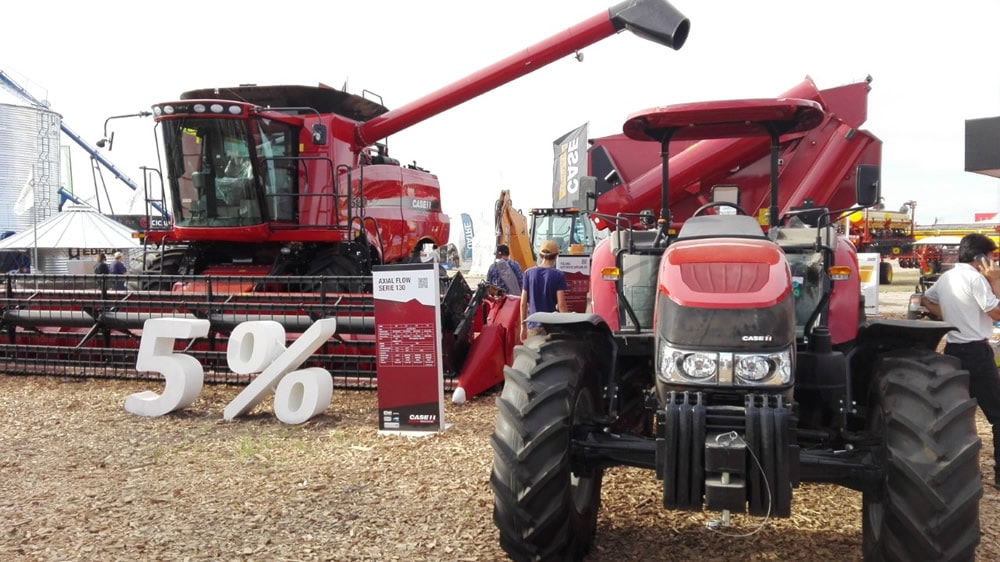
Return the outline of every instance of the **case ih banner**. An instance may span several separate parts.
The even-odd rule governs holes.
[[[461,215],[463,227],[463,246],[462,261],[471,261],[473,257],[474,233],[474,228],[473,221],[470,215],[466,213],[462,213]]]
[[[378,387],[379,429],[384,432],[413,431],[434,432],[444,428],[444,399],[441,338],[439,282],[437,263],[377,266],[373,268],[373,285]]]
[[[553,186],[553,207],[570,207],[579,205],[579,178],[586,174],[588,131],[588,122],[554,141]]]

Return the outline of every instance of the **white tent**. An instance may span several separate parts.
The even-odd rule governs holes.
[[[124,249],[141,247],[141,243],[138,238],[132,237],[135,231],[99,213],[92,207],[67,204],[63,211],[28,229],[0,241],[0,250],[81,248],[110,249]]]

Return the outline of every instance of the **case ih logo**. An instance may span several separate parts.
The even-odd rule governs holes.
[[[115,217],[118,222],[134,230],[140,231],[157,230],[168,230],[171,226],[171,220],[165,217],[148,217],[145,215],[119,215]]]
[[[168,219],[160,217],[150,217],[147,228],[151,230],[168,230],[171,226],[171,221]]]
[[[768,342],[772,341],[772,335],[746,335],[741,338],[743,342]]]
[[[411,423],[422,423],[429,424],[436,423],[437,415],[433,414],[411,414],[408,418]]]

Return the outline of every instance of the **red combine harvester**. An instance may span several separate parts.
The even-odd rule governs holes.
[[[862,492],[863,560],[973,560],[980,539],[978,507],[982,492],[974,402],[968,394],[968,373],[934,349],[950,327],[938,322],[865,319],[856,248],[839,228],[839,218],[879,201],[881,141],[862,129],[867,83],[820,93],[809,80],[778,98],[694,103],[661,107],[634,114],[624,124],[624,136],[599,145],[598,162],[619,164],[599,177],[619,180],[619,185],[597,197],[596,180],[584,186],[596,196],[596,219],[615,228],[594,252],[591,279],[592,314],[538,313],[530,316],[548,331],[517,346],[497,406],[491,486],[501,547],[515,560],[578,560],[589,551],[595,538],[605,469],[617,466],[644,468],[662,484],[656,498],[669,510],[718,512],[709,527],[728,537],[757,532],[742,525],[727,531],[735,514],[790,518],[799,482],[833,483]],[[663,158],[655,174],[643,166],[647,152],[622,151],[639,140],[656,147]]]
[[[193,90],[176,101],[155,104],[152,111],[160,133],[165,184],[155,196],[145,189],[149,206],[169,208],[171,220],[164,230],[147,230],[143,272],[132,272],[126,291],[110,290],[103,280],[89,275],[75,280],[20,276],[7,278],[2,330],[8,335],[0,351],[6,373],[41,372],[134,376],[135,350],[145,319],[164,317],[202,318],[211,321],[210,337],[192,344],[189,352],[209,368],[225,373],[226,336],[242,321],[271,319],[283,325],[291,340],[318,318],[337,317],[337,336],[310,360],[338,376],[356,379],[372,375],[374,350],[371,285],[372,266],[412,261],[426,244],[440,246],[448,240],[450,224],[442,208],[437,176],[414,165],[400,165],[378,141],[624,30],[677,50],[685,43],[690,22],[665,0],[628,0],[412,103],[391,110],[366,98],[325,87],[257,86]],[[442,280],[445,369],[469,395],[498,383],[518,334],[514,300],[498,301],[468,287],[460,275]]]
[[[324,87],[284,86],[248,86],[194,90],[182,95],[181,100],[153,105],[154,118],[161,128],[173,225],[165,232],[149,232],[149,240],[165,248],[147,264],[147,271],[168,274],[228,274],[232,272],[262,275],[368,275],[373,265],[413,261],[424,244],[443,245],[449,238],[449,221],[443,212],[437,176],[414,165],[400,165],[378,141],[520,77],[624,29],[677,49],[684,43],[689,23],[663,0],[625,2],[562,33],[402,107],[391,110],[363,97]]]

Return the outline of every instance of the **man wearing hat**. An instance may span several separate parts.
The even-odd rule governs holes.
[[[116,251],[114,255],[115,260],[111,267],[111,274],[116,275],[123,275],[127,273],[127,268],[124,263],[122,252]],[[124,289],[125,284],[123,280],[121,281],[115,281],[113,286],[117,289]]]
[[[567,283],[564,273],[555,267],[560,247],[552,240],[547,240],[541,246],[539,252],[539,262],[537,266],[529,269],[524,274],[520,305],[521,329],[521,339],[523,340],[530,336],[545,334],[544,330],[537,322],[528,322],[524,320],[531,314],[537,312],[568,312],[565,295],[567,288]]]
[[[515,295],[520,294],[523,275],[520,266],[517,262],[510,259],[510,251],[508,246],[502,244],[497,246],[495,256],[496,258],[494,263],[490,265],[487,274],[486,281],[501,288],[505,289],[508,294]]]

